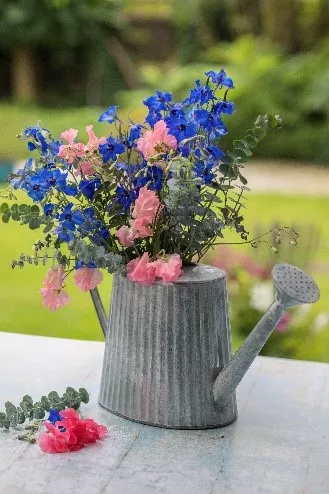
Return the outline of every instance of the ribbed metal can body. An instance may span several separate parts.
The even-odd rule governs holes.
[[[217,407],[213,397],[213,384],[218,374],[231,359],[231,347],[225,272],[216,268],[203,265],[184,268],[184,273],[176,283],[157,282],[150,286],[143,286],[120,275],[115,275],[113,287],[108,331],[104,357],[99,403],[109,411],[129,419],[152,425],[173,428],[213,428],[228,424],[235,420],[237,414],[235,393],[224,408]]]

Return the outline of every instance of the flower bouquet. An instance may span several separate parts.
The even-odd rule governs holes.
[[[86,145],[77,140],[77,130],[71,128],[62,132],[60,140],[56,140],[49,131],[39,125],[27,128],[17,137],[27,141],[27,146],[33,157],[29,158],[24,167],[11,177],[10,187],[1,196],[15,201],[11,206],[5,201],[1,206],[2,221],[6,223],[11,219],[34,229],[41,228],[45,238],[35,243],[33,256],[23,254],[11,265],[22,267],[25,263],[46,265],[50,261],[52,265],[41,290],[44,304],[52,311],[68,303],[70,297],[65,290],[65,278],[73,272],[75,284],[82,291],[93,289],[103,280],[102,270],[123,273],[130,280],[147,286],[157,281],[175,282],[181,274],[183,266],[199,262],[205,254],[227,230],[235,230],[242,240],[256,246],[259,240],[248,240],[248,233],[243,224],[244,218],[241,213],[247,180],[242,174],[243,165],[252,154],[252,150],[266,134],[268,128],[280,128],[281,117],[269,115],[259,116],[243,139],[234,141],[232,150],[224,151],[221,146],[221,138],[228,133],[224,119],[235,112],[235,104],[228,100],[228,94],[234,87],[232,79],[222,70],[207,72],[204,82],[198,80],[184,101],[174,103],[170,93],[160,91],[143,102],[149,111],[143,125],[130,121],[124,125],[118,116],[116,106],[111,106],[99,116],[99,122],[106,122],[105,136],[97,137],[91,124],[86,127],[88,138]],[[34,203],[17,204],[15,190],[23,190]]]

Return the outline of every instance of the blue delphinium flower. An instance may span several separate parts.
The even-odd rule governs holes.
[[[43,206],[43,211],[45,216],[52,216],[55,208],[54,204],[48,203]]]
[[[98,119],[99,122],[106,122],[110,124],[114,123],[117,118],[118,118],[116,114],[116,113],[118,106],[110,106],[108,109],[101,113],[101,114]]]
[[[196,176],[201,178],[205,184],[210,184],[215,177],[215,175],[213,172],[213,163],[210,161],[205,163],[204,161],[200,160],[195,165],[194,169]]]
[[[136,200],[137,196],[136,192],[134,190],[130,190],[120,185],[116,188],[116,191],[114,199],[114,203],[120,205],[123,209],[127,211],[135,200]]]
[[[110,136],[110,137],[106,139],[106,144],[101,144],[99,147],[99,152],[101,153],[104,164],[110,160],[116,161],[118,155],[119,155],[125,151],[125,147],[121,142],[114,138]]]
[[[84,179],[80,181],[79,185],[79,189],[85,197],[91,200],[94,196],[96,191],[100,186],[101,185],[101,181],[99,178],[95,178],[91,180]]]
[[[213,112],[219,115],[222,113],[232,115],[235,110],[235,106],[233,102],[219,101],[219,102],[215,104],[213,108]]]
[[[35,126],[33,127],[28,127],[23,131],[22,138],[24,140],[29,140],[27,145],[29,151],[39,150],[42,156],[46,158],[51,158],[57,156],[60,144],[62,144],[58,141],[54,141],[50,134],[49,130],[42,128],[39,126]]]
[[[86,263],[80,260],[78,260],[75,264],[74,269],[77,270],[84,267],[92,268],[96,268],[97,267],[94,261],[90,261],[89,263]]]
[[[23,168],[19,169],[16,173],[14,178],[10,180],[10,183],[14,190],[17,190],[23,187],[28,181],[30,175],[29,174],[33,164],[33,159],[29,158],[26,162]]]
[[[195,122],[188,122],[184,116],[179,116],[177,117],[166,117],[165,120],[166,124],[169,129],[170,134],[174,135],[178,142],[184,139],[191,137],[197,133],[197,126]]]
[[[152,190],[161,191],[163,184],[162,178],[163,180],[163,171],[161,167],[155,166],[147,166],[147,171],[146,175],[141,176],[134,180],[134,186],[137,190],[141,187],[145,186],[147,183],[148,189]],[[171,174],[169,174],[169,179]]]
[[[220,159],[224,154],[224,151],[218,147],[213,145],[208,145],[205,149],[209,152],[210,156],[216,160]]]
[[[229,77],[228,78],[226,72],[222,69],[217,73],[214,71],[210,71],[205,73],[206,76],[215,84],[221,87],[223,86],[227,87],[231,89],[234,88],[233,80]]]
[[[145,119],[145,122],[150,125],[151,128],[153,128],[156,122],[157,122],[162,119],[162,117],[161,113],[152,109],[150,109],[148,114]]]
[[[57,421],[61,421],[62,419],[61,415],[60,414],[57,410],[53,409],[51,409],[49,410],[49,414],[48,421],[51,422],[54,426]]]
[[[136,146],[136,142],[135,142],[139,137],[140,139],[142,128],[144,127],[141,125],[135,124],[130,127],[130,128],[128,136],[127,141],[128,146],[131,148]]]
[[[191,90],[190,92],[190,96],[183,101],[183,104],[187,106],[198,103],[201,105],[203,105],[211,100],[215,100],[216,98],[214,94],[212,89],[207,85],[203,86],[200,81],[201,80],[197,80],[196,83],[196,87]]]
[[[35,202],[43,200],[46,194],[50,188],[50,184],[47,182],[48,174],[47,170],[42,169],[35,172],[31,175],[29,177],[21,186],[27,193],[30,198]]]
[[[155,112],[158,112],[162,110],[167,110],[168,108],[168,104],[172,100],[172,96],[171,93],[161,92],[163,91],[158,91],[157,90],[156,95],[150,96],[150,97],[143,101],[144,105]]]
[[[67,172],[61,172],[60,170],[57,169],[48,171],[47,183],[49,184],[49,188],[51,187],[55,187],[66,195],[71,196],[77,196],[78,190],[75,184],[71,184],[67,182],[68,175]]]
[[[58,219],[59,223],[55,231],[58,236],[58,238],[64,242],[69,242],[75,239],[75,231],[77,226],[82,225],[85,221],[84,215],[78,209],[72,210],[74,206],[73,203],[68,203],[65,207],[60,215]]]

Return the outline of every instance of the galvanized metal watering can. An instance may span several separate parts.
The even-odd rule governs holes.
[[[288,264],[277,264],[272,271],[276,292],[276,299],[240,348],[232,357],[227,293],[225,272],[217,268],[200,264],[184,268],[184,274],[174,283],[158,282],[150,286],[142,286],[120,275],[114,275],[110,317],[106,317],[97,289],[90,291],[106,340],[105,352],[99,399],[100,405],[113,413],[132,420],[152,425],[171,428],[198,429],[221,427],[232,422],[237,418],[237,410],[235,389],[271,334],[287,307],[316,302],[319,297],[319,290],[312,278],[298,268]]]

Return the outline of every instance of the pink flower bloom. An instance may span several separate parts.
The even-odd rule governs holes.
[[[168,133],[169,131],[164,120],[159,120],[155,125],[153,131],[146,131],[143,136],[137,140],[137,147],[146,159],[155,155],[162,152],[166,152],[169,149],[177,149],[177,142],[176,138]]]
[[[130,222],[131,228],[124,226],[119,229],[116,233],[116,235],[119,239],[120,243],[125,247],[129,247],[133,245],[135,238],[145,238],[151,236],[153,232],[151,227],[156,217],[156,215],[160,213],[162,208],[159,198],[154,191],[148,190],[146,186],[140,188],[139,195],[136,201],[132,214],[133,219]]]
[[[181,257],[177,254],[173,254],[168,256],[167,258],[163,258],[159,259],[152,263],[155,267],[156,271],[155,270],[156,277],[161,278],[165,282],[174,282],[183,274],[182,267],[182,261]]]
[[[65,270],[63,266],[62,265],[58,265],[53,267],[49,270],[43,283],[43,287],[46,289],[61,290],[63,286],[63,279],[65,275]]]
[[[126,266],[127,270],[127,276],[130,281],[138,282],[142,285],[151,285],[155,280],[155,266],[150,261],[148,253],[144,253],[142,257],[131,260]]]
[[[146,216],[144,217],[138,218],[134,220],[130,220],[131,229],[134,235],[134,238],[145,238],[150,236],[153,234],[153,230],[150,226],[153,221],[153,218]]]
[[[103,137],[99,139],[95,134],[93,130],[93,125],[89,125],[87,126],[86,127],[86,131],[88,135],[89,139],[89,140],[86,146],[86,150],[90,152],[97,150],[100,144],[104,144],[106,141],[106,137]]]
[[[66,140],[67,140],[70,145],[74,144],[74,140],[77,136],[78,132],[78,130],[71,128],[61,133],[61,137]]]
[[[76,160],[82,157],[83,157],[85,151],[85,147],[83,144],[79,143],[72,143],[74,144],[65,145],[61,145],[59,148],[58,156],[64,159],[69,163],[71,164],[72,163]]]
[[[41,290],[44,305],[52,311],[54,311],[69,303],[70,298],[66,291],[63,290],[63,280],[65,273],[64,266],[58,265],[49,270],[43,283],[43,287]]]
[[[82,291],[88,291],[95,288],[99,284],[103,281],[103,276],[102,272],[98,269],[94,268],[83,267],[75,271],[74,280],[76,286]]]
[[[134,243],[134,237],[135,239],[134,231],[132,228],[128,228],[128,227],[124,225],[118,230],[117,230],[115,234],[122,246],[127,247],[131,247]]]
[[[98,146],[106,141],[105,137],[98,139],[93,130],[93,125],[89,125],[85,128],[89,138],[87,145],[80,143],[75,142],[74,140],[77,136],[78,132],[76,129],[69,129],[63,132],[61,135],[62,138],[68,141],[69,145],[61,145],[59,149],[58,156],[64,159],[69,163],[72,163],[77,160],[87,155],[88,155],[94,151],[98,150]],[[86,162],[80,164],[76,175],[81,174],[81,170],[85,175],[91,175],[95,173],[92,163]],[[100,166],[103,163],[99,160]]]
[[[92,162],[84,161],[83,162],[79,162],[78,167],[79,168],[75,171],[75,175],[77,176],[82,174],[86,176],[89,176],[95,174],[95,169]]]
[[[67,292],[63,290],[50,289],[46,288],[42,288],[41,291],[42,296],[44,305],[49,309],[52,311],[54,311],[68,304],[70,300],[70,298]]]
[[[47,421],[44,422],[47,431],[41,433],[38,439],[38,443],[42,451],[49,453],[59,453],[79,450],[84,447],[85,444],[93,443],[100,439],[104,438],[108,432],[105,426],[98,424],[93,419],[81,419],[80,415],[73,409],[67,409],[60,412],[61,420],[56,422],[54,425]]]
[[[160,201],[158,197],[154,191],[148,189],[146,186],[140,188],[138,197],[136,200],[132,215],[133,218],[137,218],[147,216],[153,219],[158,211],[160,205]]]

